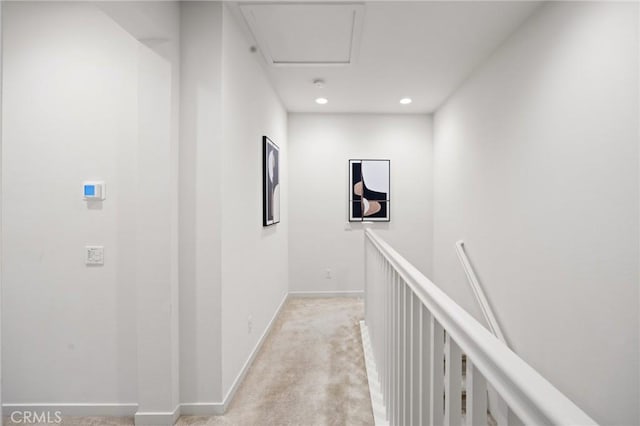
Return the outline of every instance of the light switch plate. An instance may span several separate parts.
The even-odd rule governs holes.
[[[86,265],[104,265],[104,246],[85,246],[85,261]]]

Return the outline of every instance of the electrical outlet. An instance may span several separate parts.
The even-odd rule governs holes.
[[[248,317],[247,327],[248,325],[248,333],[250,333],[252,332],[253,322],[252,317],[250,314]]]
[[[330,269],[326,269],[325,272],[325,279],[332,279],[332,270]]]

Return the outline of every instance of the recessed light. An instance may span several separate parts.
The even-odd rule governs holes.
[[[408,105],[408,104],[412,103],[412,99],[410,98],[402,98],[400,101],[400,103],[404,105]]]
[[[328,99],[320,97],[321,98],[318,98],[314,101],[318,104],[323,105],[328,103]]]

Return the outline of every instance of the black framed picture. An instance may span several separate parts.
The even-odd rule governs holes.
[[[263,226],[269,226],[280,222],[280,193],[279,170],[280,155],[278,146],[266,136],[263,136]]]
[[[372,221],[379,221],[386,222],[390,221],[390,160],[362,159],[351,159],[349,163],[349,222]]]

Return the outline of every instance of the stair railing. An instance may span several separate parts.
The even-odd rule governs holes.
[[[502,342],[506,345],[508,345],[502,331],[490,305],[471,265],[464,249],[464,242],[461,240],[455,243],[456,251],[458,257],[461,263],[468,280],[469,284],[472,289],[478,303],[491,332]]]
[[[384,409],[384,416],[390,425],[461,425],[463,417],[462,392],[462,353],[466,353],[466,425],[487,425],[487,385],[493,387],[505,401],[516,423],[536,425],[596,425],[592,419],[529,365],[519,357],[371,230],[365,232],[365,278],[366,328],[375,370],[373,376],[379,381]]]
[[[464,248],[464,242],[460,240],[455,243],[456,253],[465,273],[468,282],[473,292],[490,331],[505,345],[509,346],[498,322],[473,269]],[[503,424],[508,422],[508,408],[505,403],[491,386],[488,386],[488,402],[489,410],[495,419],[496,418],[499,424]]]

